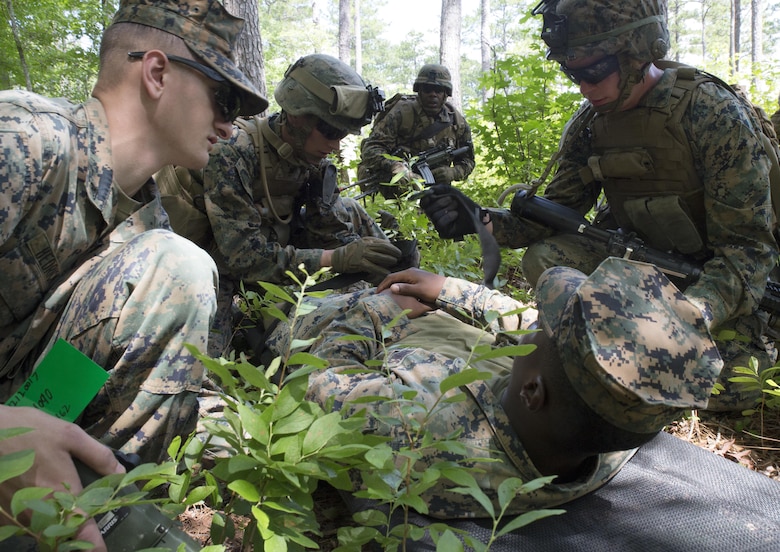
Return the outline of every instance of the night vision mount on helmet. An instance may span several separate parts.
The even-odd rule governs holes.
[[[383,110],[385,97],[382,90],[365,82],[359,74],[346,64],[336,58],[323,54],[311,54],[300,58],[288,67],[283,79],[276,88],[274,97],[283,110],[292,115],[315,115],[334,127],[358,135],[361,127],[371,122],[375,114]]]
[[[543,28],[541,36],[548,47],[547,59],[563,62],[586,57],[624,54],[639,61],[650,62],[665,56],[668,50],[669,36],[666,24],[666,3],[662,0],[634,0],[618,3],[607,0],[543,0],[533,9],[532,15],[543,15]]]

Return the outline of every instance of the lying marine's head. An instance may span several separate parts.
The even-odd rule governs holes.
[[[609,257],[589,276],[571,268],[555,267],[544,272],[537,283],[536,294],[540,328],[551,341],[559,359],[560,379],[567,382],[588,415],[571,422],[583,425],[579,432],[587,432],[587,425],[597,425],[592,430],[598,437],[582,437],[587,440],[605,439],[603,444],[587,443],[598,452],[631,448],[640,445],[690,408],[706,408],[714,384],[723,366],[723,362],[700,311],[653,265]]]

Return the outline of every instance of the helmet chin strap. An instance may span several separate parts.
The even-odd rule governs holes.
[[[619,58],[620,68],[619,94],[617,99],[609,103],[593,108],[597,113],[605,113],[619,110],[629,97],[634,86],[643,80],[650,64],[649,63],[638,69],[633,68],[628,57],[622,54],[617,54]]]

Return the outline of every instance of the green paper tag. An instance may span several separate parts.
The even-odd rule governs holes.
[[[58,339],[36,369],[15,394],[5,404],[9,406],[29,406],[37,408],[64,420],[72,422],[76,419],[105,383],[109,376],[105,370],[63,339]]]

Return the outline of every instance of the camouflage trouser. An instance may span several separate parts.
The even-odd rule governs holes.
[[[719,411],[739,411],[755,406],[756,399],[760,398],[760,393],[746,393],[741,385],[727,381],[736,375],[733,368],[749,366],[751,356],[757,359],[759,372],[773,366],[777,358],[777,351],[774,343],[764,335],[766,330],[766,313],[760,312],[753,315],[731,320],[712,331],[725,366],[717,382],[726,389],[718,395],[713,395],[709,401],[708,410]],[[606,247],[579,236],[567,235],[559,235],[538,242],[528,247],[523,257],[522,268],[524,276],[531,285],[535,285],[543,271],[554,266],[565,266],[575,268],[586,274],[592,273],[606,256]],[[725,330],[732,330],[747,339],[736,339],[722,340],[717,337]]]
[[[169,231],[153,230],[138,235],[107,256],[78,283],[49,340],[46,350],[59,338],[64,339],[109,371],[109,379],[78,421],[88,432],[109,446],[126,452],[139,454],[144,461],[158,461],[166,458],[166,449],[176,435],[186,436],[194,429],[197,415],[197,395],[201,386],[204,368],[184,347],[187,342],[205,351],[208,329],[216,307],[215,288],[217,282],[216,267],[209,256],[191,242]],[[29,370],[20,373],[10,385],[17,387],[30,374]]]
[[[213,357],[226,356],[230,349],[230,342],[235,332],[236,318],[236,313],[233,307],[235,294],[239,292],[239,286],[223,277],[220,281],[220,287],[218,295],[218,311],[209,337],[208,354]],[[377,223],[366,211],[359,202],[349,197],[341,197],[342,208],[336,210],[339,219],[348,224],[353,233],[363,237],[370,237],[387,238],[382,229]],[[309,244],[306,235],[296,235],[292,242],[295,247],[303,249],[312,248],[336,249],[344,244],[335,236],[331,236],[332,240],[324,239],[316,244]],[[357,288],[370,287],[370,284],[361,283]],[[350,289],[345,291],[355,291]]]

